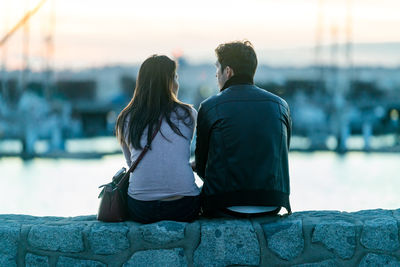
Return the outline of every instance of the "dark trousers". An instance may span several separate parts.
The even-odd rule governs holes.
[[[180,199],[171,201],[162,201],[158,200],[152,201],[145,201],[137,200],[128,196],[128,206],[129,214],[131,219],[137,222],[144,223],[151,223],[163,220],[169,220],[185,222],[190,222],[198,218],[200,209],[200,196],[186,196]]]

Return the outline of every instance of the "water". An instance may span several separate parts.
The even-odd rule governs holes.
[[[320,152],[316,153],[290,153],[291,201],[293,211],[316,210],[332,210],[353,211],[378,208],[391,209],[400,208],[400,154],[354,153],[349,153],[344,156],[340,156],[332,152]],[[27,214],[39,216],[73,216],[95,214],[99,203],[97,198],[99,191],[98,186],[109,181],[115,172],[126,163],[122,155],[106,156],[100,160],[42,159],[36,159],[25,162],[18,158],[0,158],[0,178],[3,188],[0,195],[0,214]]]
[[[341,156],[332,152],[322,152],[309,154],[291,153],[290,158],[291,190],[291,203],[294,211],[307,210],[330,210],[353,211],[364,209],[373,209],[377,208],[392,209],[400,208],[400,154],[358,153],[349,153],[344,156]]]

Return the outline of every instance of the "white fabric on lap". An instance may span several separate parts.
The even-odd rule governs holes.
[[[279,207],[261,206],[231,206],[226,208],[229,209],[229,210],[240,213],[247,213],[251,214],[256,213],[260,213],[269,212],[277,209]]]

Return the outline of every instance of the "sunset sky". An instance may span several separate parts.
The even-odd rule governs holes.
[[[44,49],[43,40],[48,27],[51,4],[55,1],[56,22],[55,27],[55,65],[59,68],[87,67],[121,63],[128,64],[141,62],[151,54],[158,53],[172,55],[172,51],[181,52],[193,63],[214,61],[214,48],[221,42],[246,38],[252,41],[259,55],[261,61],[268,61],[268,51],[288,50],[314,46],[315,40],[319,0],[243,0],[239,1],[209,0],[196,1],[166,0],[153,1],[119,0],[48,0],[39,12],[31,18],[30,27],[31,56],[29,61],[33,67],[40,68],[43,60]],[[400,0],[352,0],[353,20],[353,42],[358,43],[377,43],[400,42]],[[345,42],[346,0],[324,0],[323,25],[324,30],[323,43],[327,45],[333,42],[332,28],[337,28],[337,42]],[[34,7],[39,0],[0,0],[0,39],[22,17],[27,6]],[[21,65],[22,28],[7,43],[6,59],[8,68],[17,68]],[[400,65],[400,54],[396,60]],[[0,48],[0,57],[4,48]]]

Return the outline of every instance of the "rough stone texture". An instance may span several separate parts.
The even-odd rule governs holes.
[[[397,222],[394,218],[390,217],[382,217],[369,220],[365,221],[360,241],[363,246],[370,249],[376,249],[386,251],[393,251],[399,248],[398,229]]]
[[[307,263],[298,265],[291,266],[294,267],[336,267],[341,266],[338,262],[332,259],[328,259],[330,260],[326,260],[319,262],[311,263]]]
[[[343,259],[350,259],[354,255],[356,244],[356,238],[355,240],[356,232],[355,225],[344,221],[335,221],[333,222],[324,222],[315,226],[314,231],[312,237],[312,242],[320,242],[326,247],[334,252],[338,256]]]
[[[157,267],[161,266],[166,267],[174,267],[187,266],[187,262],[186,258],[184,254],[184,250],[180,248],[173,249],[166,249],[154,250],[138,251],[122,266],[127,267]]]
[[[393,216],[400,224],[400,209],[396,209],[398,210],[393,210]]]
[[[301,218],[321,218],[325,219],[330,218],[337,218],[347,214],[345,212],[326,210],[321,210],[319,211],[308,211],[296,212],[294,213],[289,217],[298,219]]]
[[[286,260],[290,260],[295,258],[299,256],[302,252],[304,248],[304,241],[302,229],[302,220],[290,220],[288,221],[281,221],[273,223],[266,224],[262,225],[267,241],[268,248],[272,250],[275,254],[281,258]]]
[[[127,237],[127,234],[129,230],[127,226],[120,224],[110,223],[112,224],[99,223],[92,227],[88,238],[91,250],[96,254],[101,254],[105,255],[114,254],[124,250],[130,247],[129,241]]]
[[[303,222],[303,224],[318,224],[323,221],[336,221],[340,220],[345,221],[351,221],[355,218],[354,217],[351,213],[336,211],[331,211],[324,210],[320,211],[310,211],[296,212],[289,216],[289,218],[293,220],[297,219],[301,219]]]
[[[369,253],[361,260],[359,267],[376,267],[380,266],[391,267],[399,267],[400,265],[400,261],[399,261],[394,257],[386,255],[381,255],[377,254]]]
[[[74,221],[96,221],[97,219],[96,220],[97,216],[95,215],[87,215],[83,216],[79,216],[70,218],[69,220]]]
[[[362,210],[357,212],[351,213],[352,216],[357,217],[368,219],[370,218],[383,217],[388,217],[392,215],[391,211],[389,210],[379,209],[376,209],[372,210]]]
[[[0,254],[0,266],[14,267],[14,266],[16,267],[17,265],[15,259],[9,256],[10,255]]]
[[[50,216],[41,217],[37,217],[29,215],[6,214],[1,214],[3,215],[0,215],[0,222],[18,222],[18,224],[24,223],[35,224],[54,222],[66,219],[67,218]]]
[[[22,226],[11,223],[1,223],[0,226],[0,254],[6,255],[10,258],[15,258],[17,253],[18,248],[18,244],[20,236],[21,227]]]
[[[332,211],[317,211],[297,212],[287,217],[262,217],[251,219],[201,219],[194,224],[166,221],[145,225],[133,222],[115,223],[104,223],[96,221],[94,216],[83,216],[71,218],[51,217],[37,217],[22,215],[0,215],[0,267],[37,266],[120,266],[125,262],[125,266],[257,266],[261,263],[265,266],[291,266],[295,263],[302,267],[353,266],[400,266],[400,250],[399,239],[400,209],[396,210],[375,210],[352,213]]]
[[[44,256],[40,256],[29,253],[27,253],[25,259],[25,267],[46,267],[50,266],[48,257]]]
[[[258,240],[252,224],[248,221],[240,220],[231,220],[227,221],[219,220],[212,221],[206,221],[201,224],[201,242],[194,254],[194,266],[216,266],[239,265],[258,265],[260,262],[260,252]]]
[[[184,238],[185,227],[187,223],[178,222],[170,221],[162,221],[162,222],[150,224],[141,226],[140,228],[142,235],[143,239],[154,244],[161,245],[167,244]]]
[[[33,247],[45,250],[67,252],[80,252],[84,250],[84,246],[83,242],[82,235],[83,226],[79,225],[71,224],[69,225],[64,225],[54,226],[42,225],[44,226],[36,225],[32,226],[28,236],[28,243]]]
[[[56,266],[59,267],[106,267],[107,265],[102,263],[98,261],[88,260],[77,259],[68,257],[59,257],[58,261]]]

